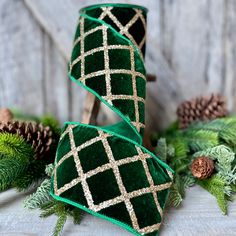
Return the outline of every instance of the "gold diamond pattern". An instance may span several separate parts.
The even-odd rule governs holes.
[[[134,101],[135,115],[135,121],[131,122],[133,124],[139,133],[140,129],[145,127],[145,124],[140,122],[139,109],[138,102],[146,103],[144,98],[138,97],[137,93],[136,82],[136,78],[139,77],[146,81],[146,77],[141,73],[136,71],[135,67],[134,48],[130,45],[129,46],[123,45],[108,45],[107,40],[108,35],[107,32],[107,26],[98,26],[95,28],[84,33],[84,17],[80,17],[80,36],[75,41],[74,45],[80,43],[80,55],[74,60],[70,63],[70,73],[75,65],[80,62],[81,70],[81,77],[77,79],[79,80],[84,84],[87,79],[103,75],[105,76],[106,86],[106,95],[102,97],[111,105],[113,105],[112,101],[117,99],[122,100],[130,100]],[[113,95],[111,91],[111,74],[127,74],[132,76],[133,95]],[[109,50],[115,50],[117,49],[128,50],[130,54],[131,66],[131,70],[121,69],[110,69],[109,52]],[[105,68],[102,70],[87,74],[85,74],[85,65],[84,65],[86,57],[93,54],[97,52],[101,52],[104,51],[104,62]],[[103,39],[103,46],[95,48],[84,53],[84,40],[88,35],[101,30]],[[142,22],[145,23],[145,20],[142,15],[140,10],[136,9],[135,8],[136,14],[131,20],[125,27],[120,28],[124,34],[130,37],[133,37],[127,33],[129,28],[135,23],[138,18],[142,18]],[[112,13],[110,11],[113,7],[102,7],[104,14],[101,14],[100,19],[105,16],[105,13],[112,17]],[[113,20],[121,27],[121,24],[116,22],[118,21],[113,16]]]
[[[134,207],[131,202],[132,198],[138,197],[148,193],[152,194],[155,204],[161,216],[163,212],[158,200],[157,192],[167,189],[171,186],[171,182],[159,185],[155,185],[154,181],[149,170],[147,160],[152,158],[150,154],[144,153],[140,147],[135,146],[138,154],[119,160],[115,160],[112,150],[107,139],[111,135],[99,129],[98,136],[89,140],[81,145],[76,147],[74,139],[73,130],[77,125],[69,125],[61,136],[61,141],[68,133],[70,141],[70,146],[71,150],[55,163],[54,173],[54,193],[59,196],[66,191],[78,184],[81,184],[89,209],[98,212],[104,209],[122,202],[125,204],[131,220],[133,228],[141,234],[146,234],[159,230],[160,223],[140,228]],[[85,18],[81,17],[79,22],[80,26],[80,36],[74,42],[74,46],[80,43],[80,56],[70,62],[70,74],[72,71],[73,67],[80,63],[81,75],[79,81],[85,84],[87,79],[102,75],[104,75],[106,84],[106,95],[101,97],[113,106],[113,100],[130,100],[134,102],[135,120],[131,122],[138,131],[146,126],[140,120],[139,109],[138,102],[145,103],[145,99],[138,96],[137,89],[136,78],[139,77],[146,80],[145,75],[135,70],[135,50],[133,46],[129,45],[108,45],[108,27],[104,25],[99,26],[86,32],[84,30],[84,24]],[[127,37],[140,51],[142,61],[143,57],[141,50],[145,42],[146,36],[146,23],[141,10],[134,9],[136,13],[130,21],[124,27],[112,13],[113,7],[102,7],[102,12],[99,17],[102,21],[107,15],[119,29],[119,33]],[[121,194],[111,199],[95,204],[87,182],[88,178],[108,170],[112,170],[114,174],[119,190]],[[138,161],[142,163],[149,185],[149,187],[142,188],[128,193],[125,187],[118,167],[120,166]],[[79,153],[82,150],[97,142],[101,142],[103,146],[109,162],[85,173],[84,173],[80,162]],[[70,157],[74,159],[78,176],[68,183],[58,189],[57,183],[57,169],[62,163]],[[124,74],[131,75],[133,95],[124,95],[126,94],[116,95],[112,94],[111,87],[111,74]],[[131,65],[131,69],[110,69],[109,50],[119,50],[117,49],[128,50],[130,55]],[[104,52],[104,70],[101,70],[87,74],[85,74],[85,58],[97,52]],[[84,47],[85,38],[98,31],[102,31],[103,45],[85,52]],[[145,32],[145,34],[139,45],[136,42],[133,37],[129,32],[130,27],[139,19],[141,19]],[[167,170],[168,175],[172,178],[172,173]]]
[[[107,15],[119,29],[119,33],[126,36],[126,37],[130,39],[133,44],[139,49],[143,60],[142,49],[142,48],[146,40],[146,30],[147,32],[146,26],[146,22],[141,10],[139,9],[134,9],[136,13],[130,21],[124,26],[120,23],[118,19],[114,16],[111,11],[112,11],[113,7],[103,7],[101,8],[103,11],[99,17],[100,20],[104,19]],[[144,36],[139,45],[137,43],[133,37],[129,32],[130,27],[139,19],[141,19],[145,33]]]
[[[148,154],[143,152],[141,148],[136,146],[136,148],[138,155],[137,155],[119,160],[115,160],[110,146],[107,139],[108,137],[113,136],[101,130],[98,131],[98,136],[76,147],[74,142],[73,129],[77,125],[69,125],[62,135],[64,138],[66,134],[70,134],[69,135],[71,150],[60,159],[55,165],[54,172],[54,193],[59,196],[64,192],[76,185],[76,184],[81,183],[89,208],[90,209],[96,212],[122,202],[124,203],[130,216],[133,228],[141,234],[145,234],[150,233],[159,229],[160,223],[149,226],[144,228],[140,228],[138,222],[133,206],[130,199],[149,193],[153,194],[154,201],[159,212],[162,216],[162,209],[159,204],[157,196],[157,192],[167,189],[171,186],[171,182],[165,183],[166,184],[155,185],[152,177],[148,168],[147,159],[153,158]],[[118,196],[112,199],[107,200],[96,205],[94,203],[93,198],[88,185],[87,180],[89,178],[107,170],[112,170],[116,179],[121,195]],[[119,166],[134,162],[138,162],[136,161],[141,161],[147,178],[150,186],[130,192],[127,192],[122,180],[119,170]],[[104,149],[109,161],[108,163],[89,171],[86,173],[84,173],[79,159],[79,151],[97,142],[102,142]],[[57,169],[65,160],[73,155],[76,166],[78,177],[58,189],[56,177]],[[168,171],[169,176],[172,178],[172,173]]]

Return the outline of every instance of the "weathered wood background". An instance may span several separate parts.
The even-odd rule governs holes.
[[[235,93],[236,83],[236,0],[144,0],[120,0],[119,2],[142,4],[149,8],[146,64],[148,72],[156,74],[158,78],[157,82],[148,86],[147,119],[149,126],[158,127],[163,127],[175,118],[175,110],[178,103],[184,99],[198,95],[213,92],[219,92],[228,98],[228,105],[231,111],[236,111],[236,97]],[[81,119],[81,113],[84,97],[84,91],[76,86],[71,84],[66,77],[67,69],[67,63],[71,49],[73,36],[78,16],[78,9],[86,5],[108,1],[82,0],[0,0],[0,106],[7,106],[17,108],[30,113],[39,114],[47,112],[55,114],[62,122],[66,120],[77,120]]]

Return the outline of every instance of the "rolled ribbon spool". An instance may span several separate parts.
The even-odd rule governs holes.
[[[80,12],[80,16],[75,36],[71,60],[69,64],[69,78],[77,84],[93,94],[120,117],[123,121],[103,127],[75,122],[65,122],[58,147],[52,179],[51,196],[57,200],[62,201],[84,210],[94,215],[119,225],[136,235],[157,235],[162,219],[163,210],[172,180],[172,172],[171,168],[142,146],[142,139],[144,130],[146,78],[146,73],[144,63],[146,28],[146,16],[147,10],[141,6],[121,4],[102,4],[83,8]]]

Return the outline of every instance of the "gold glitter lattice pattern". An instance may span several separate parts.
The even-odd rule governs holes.
[[[60,195],[71,188],[79,183],[81,184],[89,209],[98,212],[104,209],[122,202],[125,204],[128,213],[130,217],[132,223],[132,227],[141,234],[145,234],[150,233],[159,229],[161,223],[157,223],[153,225],[142,228],[140,228],[137,217],[135,213],[135,210],[131,202],[131,199],[148,193],[152,194],[156,207],[162,217],[162,209],[158,201],[157,192],[167,189],[171,186],[171,182],[155,185],[151,174],[148,167],[147,160],[152,157],[148,154],[143,152],[142,149],[136,146],[136,149],[138,154],[133,156],[118,160],[114,158],[112,150],[107,139],[112,136],[112,135],[100,130],[98,132],[98,136],[95,137],[76,147],[74,139],[73,128],[76,128],[76,125],[69,125],[62,135],[62,140],[67,134],[69,135],[70,143],[71,150],[66,154],[55,164],[54,175],[54,191],[56,195]],[[111,199],[95,204],[87,180],[91,177],[101,173],[108,170],[112,170],[114,174],[119,190],[121,194]],[[118,167],[127,164],[137,162],[137,161],[141,162],[150,187],[145,187],[134,191],[128,192],[125,187]],[[108,163],[105,164],[94,169],[84,173],[80,160],[79,156],[79,152],[93,144],[101,142],[104,148],[105,153],[108,159]],[[74,160],[76,164],[76,169],[79,177],[77,177],[58,189],[57,184],[57,180],[56,173],[59,166],[66,160],[71,157],[72,155]],[[172,173],[168,172],[169,176],[172,178],[171,174]]]
[[[126,100],[133,101],[134,105],[135,120],[131,120],[131,123],[134,125],[138,132],[140,132],[140,129],[145,127],[144,123],[140,121],[140,103],[145,103],[145,97],[139,97],[137,93],[137,76],[145,81],[146,81],[145,75],[138,71],[136,71],[135,64],[135,48],[131,45],[108,45],[108,27],[105,25],[100,25],[96,27],[85,32],[84,31],[85,18],[83,16],[80,20],[80,35],[76,40],[75,38],[74,47],[79,44],[80,46],[80,54],[76,58],[71,61],[70,66],[70,73],[73,74],[73,69],[79,66],[80,68],[80,74],[78,80],[86,85],[86,80],[93,78],[95,81],[97,76],[105,76],[106,94],[102,96],[110,105],[113,105],[113,101],[118,100]],[[124,75],[130,75],[132,79],[132,95],[122,94],[112,94],[111,83],[111,76],[115,74]],[[110,69],[110,61],[109,52],[115,50],[124,50],[128,52],[130,57],[130,69]],[[87,57],[99,52],[102,52],[104,56],[104,69],[95,71],[96,72],[85,73],[85,61]],[[99,31],[102,32],[102,45],[87,51],[85,51],[85,38]],[[144,107],[143,112],[144,115]]]

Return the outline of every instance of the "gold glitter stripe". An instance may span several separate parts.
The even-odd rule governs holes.
[[[139,16],[138,14],[135,14],[131,20],[123,27],[122,28],[120,32],[121,34],[126,33],[127,33],[130,27],[138,20]]]
[[[142,162],[147,178],[151,189],[153,189],[155,185],[152,177],[150,173],[149,168],[147,164],[146,159],[142,158]],[[163,211],[159,203],[157,194],[154,190],[152,193],[153,195],[154,201],[156,205],[161,217],[162,217]],[[136,149],[138,153],[140,156],[144,154],[143,153],[141,149],[142,148],[136,147]]]
[[[77,152],[95,143],[102,140],[101,139],[100,137],[96,137],[84,143],[76,148],[76,150]],[[56,165],[54,169],[55,170],[58,166],[62,164],[62,162],[63,162],[71,156],[73,155],[72,149],[71,151],[64,155],[59,161]]]
[[[131,26],[136,22],[139,17],[139,14],[136,12],[135,16],[126,24],[128,25],[123,26],[116,17],[112,14],[111,9],[107,9],[106,7],[106,14],[113,22],[119,28],[120,32],[120,34],[126,35],[137,48],[139,48],[140,52],[140,54],[142,61],[144,60],[143,55],[141,49],[137,43],[136,42],[132,35],[128,31]],[[144,29],[146,33],[146,24],[144,28]],[[103,11],[105,10],[104,8]]]
[[[145,234],[146,234],[159,230],[159,229],[161,225],[161,223],[158,223],[151,226],[148,226],[144,228],[143,228],[140,230],[139,231],[142,235]]]
[[[85,71],[85,66],[84,62],[85,64],[84,51],[84,19],[82,16],[80,23],[80,35],[81,39],[80,43],[80,47],[81,53],[80,51],[81,57],[81,75],[83,78]]]
[[[112,11],[107,11],[107,14],[110,18],[116,25],[119,29],[121,34],[123,34],[127,36],[136,47],[138,47],[138,46],[132,35],[126,30],[124,30],[125,26],[122,25],[118,20],[111,12]]]
[[[61,134],[60,139],[60,141],[64,138],[66,134],[68,134],[70,126],[72,128],[73,128],[77,125],[68,125],[68,126],[65,131]]]
[[[106,95],[108,96],[112,95],[111,90],[111,79],[110,75],[109,58],[108,44],[107,39],[107,29],[105,26],[103,29],[103,39],[104,55],[104,61],[105,73],[106,89]],[[108,103],[112,105],[112,101],[108,100],[107,101]]]
[[[139,45],[139,47],[141,50],[146,40],[146,34],[147,30],[146,21],[143,15],[141,10],[137,9],[135,9],[135,10],[137,14],[141,20],[144,28],[144,36]]]
[[[84,173],[84,176],[86,179],[91,177],[97,174],[101,173],[110,169],[112,169],[112,165],[111,163],[107,163],[94,169],[94,170],[89,171],[86,173]],[[74,179],[69,183],[65,184],[64,186],[59,189],[58,190],[57,192],[59,195],[74,186],[81,181],[81,178],[79,177],[75,179]],[[116,161],[117,166],[119,166],[135,162],[140,160],[140,156],[138,155],[131,157],[127,157],[127,158]],[[147,159],[151,158],[151,156],[147,154],[143,154],[143,157],[141,158],[145,158]]]
[[[140,122],[136,123],[138,122],[131,122],[134,126],[140,128],[138,129],[143,128],[145,128],[145,124],[144,124]]]
[[[103,20],[107,14],[107,12],[113,9],[113,7],[101,7],[101,8],[103,11],[99,17],[100,20]]]
[[[142,98],[137,96],[135,97],[131,95],[113,95],[109,96],[103,96],[101,97],[107,100],[109,99],[110,100],[137,100],[137,101],[145,103],[145,100]]]
[[[107,208],[111,206],[115,205],[124,201],[124,198],[126,198],[130,199],[136,197],[138,197],[145,194],[151,193],[154,191],[159,191],[167,189],[171,186],[172,183],[167,183],[159,185],[158,185],[153,188],[148,187],[133,191],[133,192],[128,193],[124,196],[125,195],[121,195],[112,199],[108,200],[103,202],[98,205],[95,206],[96,211],[99,211],[105,208]]]
[[[62,194],[64,192],[73,187],[79,183],[81,182],[81,177],[78,177],[74,179],[69,183],[65,184],[64,186],[60,188],[56,191],[56,195],[58,195],[58,196]]]
[[[138,100],[136,84],[136,76],[134,76],[135,69],[134,52],[133,48],[131,46],[130,48],[130,57],[131,63],[132,79],[133,96],[135,110],[135,114],[136,124],[139,123],[139,111]],[[140,129],[140,126],[136,126],[136,128],[138,131],[139,133]]]
[[[122,69],[110,69],[109,72],[111,74],[125,74],[137,76],[145,80],[146,82],[146,76],[141,73],[136,71],[134,72],[130,70]],[[98,76],[105,75],[106,71],[104,70],[98,70],[100,71],[93,72],[82,77],[78,78],[78,80],[79,80],[83,83],[85,83],[85,80],[90,78]]]
[[[100,52],[105,50],[105,48],[103,47],[98,47],[84,53],[82,57],[86,57],[91,55],[97,52]],[[109,50],[121,49],[125,49],[123,50],[127,49],[127,50],[131,47],[124,45],[108,45],[106,48]],[[80,60],[81,62],[81,56],[80,56],[77,58],[73,61],[72,61],[71,66],[73,69],[73,66],[79,62]]]
[[[84,36],[84,38],[93,33],[94,33],[99,30],[102,30],[103,26],[97,26],[97,27],[86,32],[85,32],[83,36]],[[73,47],[74,47],[80,42],[81,38],[81,36],[77,38],[74,42]]]
[[[102,139],[102,142],[105,149],[105,151],[110,162],[112,166],[113,171],[118,185],[120,191],[122,196],[124,196],[124,202],[126,206],[128,213],[129,213],[133,228],[137,230],[139,229],[138,221],[134,210],[129,198],[125,197],[127,196],[127,192],[124,185],[120,174],[119,169],[114,158],[112,151],[106,137],[102,131],[99,131],[99,134]]]
[[[86,178],[84,178],[83,168],[82,168],[78,154],[78,152],[74,141],[74,137],[72,127],[69,131],[69,133],[71,149],[73,153],[74,160],[76,165],[76,170],[77,168],[78,175],[81,179],[81,183],[84,193],[86,199],[89,207],[92,208],[94,207],[94,205],[91,192],[90,192],[88,184],[86,181]]]

